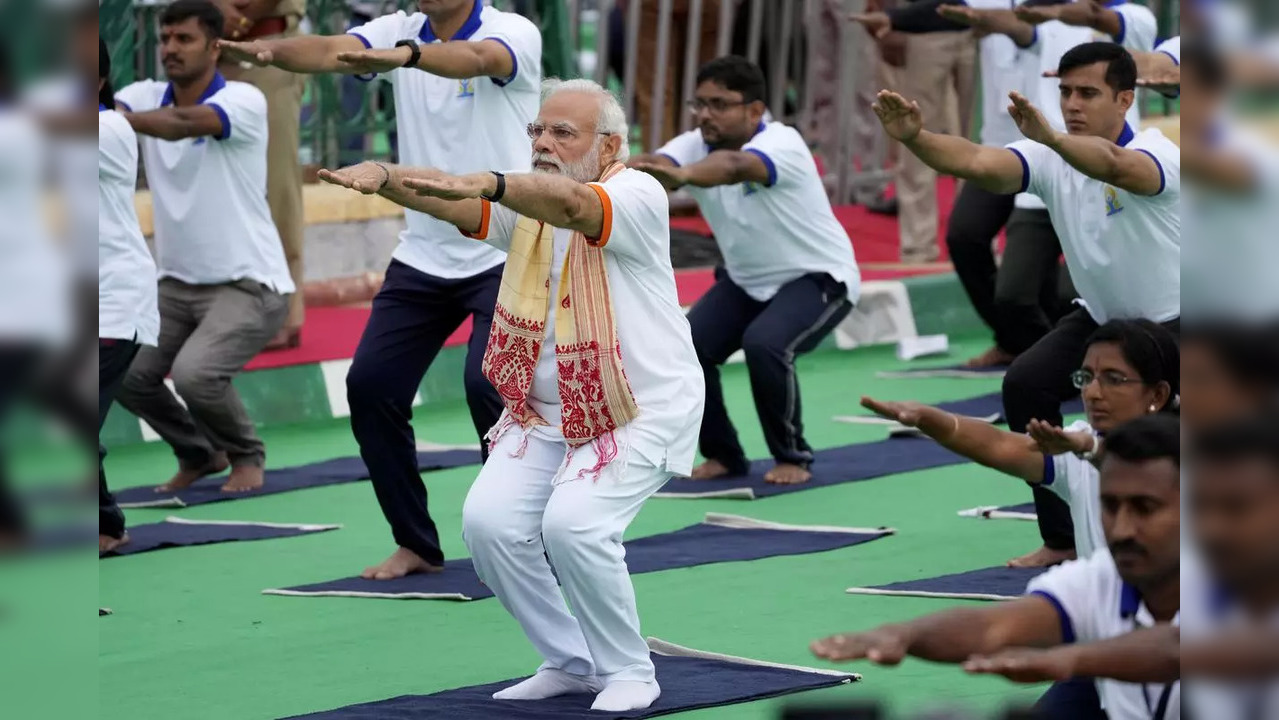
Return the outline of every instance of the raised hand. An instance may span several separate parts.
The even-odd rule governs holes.
[[[1041,451],[1046,455],[1053,456],[1067,453],[1086,452],[1092,445],[1091,437],[1084,433],[1069,432],[1048,422],[1032,419],[1027,425],[1027,433],[1036,443]]]
[[[942,5],[937,8],[938,14],[945,18],[954,22],[974,27],[983,27],[984,21],[981,13],[978,9],[965,5]]]
[[[1057,132],[1049,123],[1045,116],[1022,94],[1014,91],[1009,94],[1011,102],[1008,111],[1022,133],[1028,139],[1045,144],[1050,144]]]
[[[883,418],[889,419],[910,427],[917,427],[921,421],[927,406],[914,402],[899,402],[881,401],[868,397],[862,396],[861,405]]]
[[[906,656],[909,648],[909,641],[905,632],[889,625],[873,630],[860,633],[845,633],[831,636],[811,643],[810,650],[816,656],[827,660],[841,662],[865,659],[877,664],[891,666],[899,664]]]
[[[1045,650],[1017,648],[1004,651],[991,656],[974,656],[963,663],[963,669],[970,674],[986,674],[999,675],[1018,683],[1035,683],[1067,680],[1074,676],[1076,648],[1072,644]]]
[[[923,129],[923,116],[917,102],[911,101],[892,91],[881,90],[872,108],[890,136],[899,141],[906,142],[914,139]]]
[[[344,70],[352,74],[367,74],[388,72],[404,66],[412,56],[410,50],[404,47],[382,50],[365,49],[367,50],[341,52],[336,55],[336,59],[345,65]]]
[[[674,191],[687,184],[687,172],[683,168],[651,163],[637,162],[629,165],[629,167],[651,175],[659,181],[669,191]]]
[[[219,39],[216,43],[223,57],[236,62],[248,63],[261,67],[270,66],[274,61],[273,52],[266,43],[259,41],[253,41],[239,42]]]
[[[849,19],[861,24],[872,37],[877,40],[883,39],[892,29],[892,25],[891,20],[887,13],[879,11],[854,14],[850,15]]]
[[[1180,67],[1173,68],[1145,77],[1140,77],[1137,81],[1137,86],[1151,89],[1164,94],[1180,94]]]
[[[1028,6],[1022,5],[1014,8],[1014,13],[1018,19],[1029,24],[1036,25],[1060,19],[1061,13],[1061,6]]]
[[[336,170],[320,169],[317,175],[320,180],[354,190],[363,194],[370,195],[375,194],[382,190],[390,180],[390,172],[385,166],[372,162],[366,162]]]
[[[448,200],[460,200],[480,197],[491,190],[490,186],[496,178],[490,173],[478,173],[461,176],[449,175],[441,172],[405,178],[402,185],[420,196],[438,198]]]

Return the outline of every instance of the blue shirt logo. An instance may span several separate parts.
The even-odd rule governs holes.
[[[1105,202],[1107,211],[1106,216],[1110,217],[1122,212],[1124,208],[1120,203],[1117,191],[1114,187],[1106,186],[1105,191]]]
[[[467,78],[463,79],[459,79],[459,89],[456,98],[465,98],[474,97],[475,91],[473,78]]]
[[[743,185],[744,190],[743,195],[747,197],[754,194],[765,188],[764,186],[758,183],[752,182],[744,182]]]

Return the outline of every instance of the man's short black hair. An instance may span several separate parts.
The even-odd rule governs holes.
[[[1187,72],[1194,78],[1195,84],[1212,91],[1221,91],[1227,89],[1229,82],[1229,69],[1224,56],[1210,43],[1200,40],[1189,40],[1183,43],[1181,57],[1182,72]]]
[[[766,94],[766,86],[764,74],[758,65],[741,56],[729,55],[712,60],[701,67],[697,76],[697,85],[710,80],[730,91],[740,92],[744,102],[764,101]]]
[[[1070,71],[1100,63],[1106,63],[1105,83],[1117,94],[1123,91],[1134,91],[1136,87],[1137,69],[1135,61],[1128,51],[1118,44],[1110,42],[1089,42],[1077,46],[1066,52],[1059,62],[1058,77],[1064,77]]]
[[[176,0],[164,10],[160,17],[161,26],[181,23],[192,18],[196,18],[210,40],[221,39],[224,25],[224,16],[220,9],[209,0]]]
[[[1279,470],[1279,414],[1272,410],[1254,415],[1250,415],[1216,425],[1199,433],[1194,442],[1196,462],[1229,462],[1253,459],[1265,460]]]
[[[1104,458],[1112,457],[1131,463],[1140,463],[1168,459],[1180,467],[1180,423],[1176,416],[1164,413],[1143,416],[1121,426],[1106,435],[1103,448]]]

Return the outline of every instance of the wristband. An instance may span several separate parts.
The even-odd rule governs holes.
[[[495,203],[500,202],[506,190],[506,182],[503,173],[492,171],[492,173],[496,178],[496,186],[495,190],[491,196],[487,196],[481,195],[482,198],[490,202]]]
[[[1091,434],[1090,436],[1092,441],[1090,449],[1082,452],[1075,453],[1077,457],[1084,461],[1091,462],[1096,458],[1099,448],[1099,442],[1096,434]]]
[[[407,68],[411,68],[416,67],[421,57],[421,48],[419,44],[412,40],[402,40],[395,43],[395,48],[404,47],[408,47],[411,52],[410,58],[406,61],[402,67]]]

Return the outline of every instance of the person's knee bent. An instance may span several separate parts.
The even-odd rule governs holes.
[[[393,391],[388,382],[384,370],[376,363],[361,360],[357,358],[348,371],[346,378],[347,397],[349,406],[355,411],[359,408],[375,405],[392,397]]]
[[[191,362],[183,362],[181,360],[173,365],[172,376],[174,387],[178,395],[188,404],[216,400],[223,392],[224,385],[230,382],[229,378],[222,377],[217,373],[197,363]]]
[[[522,537],[515,526],[512,517],[503,501],[483,497],[471,492],[464,503],[462,515],[462,533],[464,542],[472,556],[483,556],[493,549],[503,546],[518,546],[534,541],[533,537]]]
[[[551,503],[543,516],[542,531],[542,538],[547,552],[553,563],[557,561],[580,561],[589,557],[597,560],[605,557],[608,553],[610,543],[620,544],[620,537],[613,537],[590,519],[582,517],[563,504]]]
[[[767,333],[752,326],[748,329],[743,338],[742,349],[748,362],[775,360],[783,360],[786,354],[786,347],[781,341]]]

